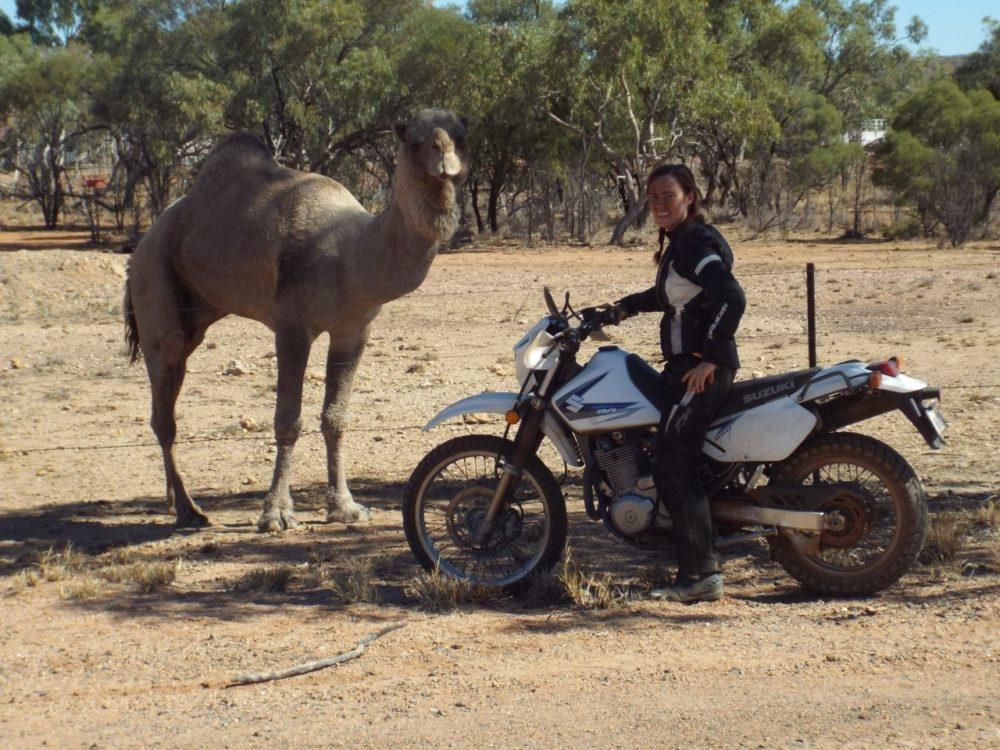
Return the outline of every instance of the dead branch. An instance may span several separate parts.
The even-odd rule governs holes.
[[[231,687],[277,680],[300,675],[352,660],[361,656],[369,644],[388,633],[401,628],[405,626],[405,622],[399,621],[386,626],[376,632],[365,637],[358,642],[354,649],[331,657],[307,662],[284,669],[271,672],[242,674],[232,678],[224,687]]]

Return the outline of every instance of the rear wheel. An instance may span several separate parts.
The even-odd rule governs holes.
[[[533,573],[550,570],[562,553],[567,531],[565,502],[558,484],[549,470],[537,456],[531,456],[513,489],[510,502],[496,520],[493,533],[484,543],[474,541],[499,480],[499,457],[512,454],[513,443],[494,436],[472,435],[449,440],[431,451],[414,470],[405,493],[403,508],[404,528],[410,548],[424,568],[472,583],[518,591],[527,587]]]
[[[775,466],[770,480],[772,484],[810,486],[835,484],[844,490],[817,510],[832,514],[837,527],[821,532],[818,546],[798,545],[786,537],[772,537],[772,555],[791,575],[807,587],[820,593],[839,595],[871,594],[884,589],[896,582],[916,560],[924,541],[927,519],[926,497],[919,479],[906,461],[890,447],[871,437],[852,433],[831,433],[810,440],[789,459]]]

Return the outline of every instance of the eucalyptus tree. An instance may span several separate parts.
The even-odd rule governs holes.
[[[625,0],[612,4],[596,0],[569,0],[560,11],[548,69],[548,88],[544,102],[550,119],[589,143],[610,168],[622,201],[622,214],[615,223],[610,242],[617,244],[645,209],[645,176],[651,163],[673,152],[691,123],[686,105],[700,84],[712,75],[705,0]]]
[[[983,88],[991,92],[995,98],[1000,99],[1000,21],[992,18],[985,18],[984,22],[988,34],[987,38],[978,49],[967,57],[955,72],[957,82],[965,89]]]
[[[536,177],[544,177],[537,167],[557,157],[558,147],[552,136],[556,128],[538,106],[543,90],[544,69],[550,43],[554,11],[552,3],[515,0],[474,0],[468,5],[467,16],[475,26],[477,40],[474,57],[468,62],[475,71],[475,84],[468,92],[468,105],[475,114],[471,134],[476,144],[471,166],[472,176],[470,188],[479,231],[485,228],[478,200],[479,186],[485,182],[488,186],[486,225],[495,233],[499,230],[499,202],[504,190],[511,185],[528,190],[528,199],[523,205],[531,227],[533,188]]]
[[[89,41],[93,50],[108,61],[109,76],[94,93],[92,109],[95,120],[113,141],[118,161],[113,176],[122,205],[108,206],[120,216],[124,208],[131,208],[137,219],[139,207],[137,188],[143,185],[153,219],[169,204],[186,167],[207,151],[211,136],[222,130],[222,110],[229,93],[224,83],[217,80],[206,46],[212,37],[205,34],[207,18],[219,19],[216,3],[180,3],[169,0],[126,0],[106,6],[88,17],[80,35]]]
[[[924,220],[929,217],[942,224],[952,245],[961,245],[970,237],[975,228],[985,222],[1000,190],[1000,102],[984,88],[964,93],[952,80],[941,79],[914,93],[901,107],[893,121],[891,130],[880,150],[881,165],[875,176],[878,182],[894,190],[900,200],[913,204]]]
[[[8,123],[0,132],[0,151],[15,173],[16,181],[6,191],[10,197],[35,203],[41,212],[46,228],[53,228],[58,224],[63,211],[67,193],[66,175],[67,159],[72,155],[76,140],[87,128],[88,90],[93,88],[99,71],[88,50],[73,41],[64,47],[48,48],[33,43],[28,35],[17,34],[0,38],[0,121]]]

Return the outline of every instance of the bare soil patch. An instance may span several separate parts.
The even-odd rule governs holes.
[[[325,473],[323,437],[310,431],[297,446],[294,493],[303,527],[277,536],[254,531],[274,452],[271,425],[276,371],[271,334],[258,324],[232,317],[214,326],[192,359],[179,410],[179,454],[190,488],[216,525],[201,532],[175,533],[164,510],[162,464],[148,421],[149,398],[144,369],[126,364],[119,310],[126,256],[36,247],[34,235],[1,232],[0,279],[0,742],[3,747],[470,747],[1000,747],[998,708],[1000,589],[996,512],[981,509],[998,493],[1000,424],[998,244],[943,251],[921,243],[733,242],[750,304],[741,329],[742,378],[806,366],[804,264],[816,262],[821,362],[903,355],[910,373],[943,387],[949,444],[931,452],[902,416],[885,416],[864,426],[906,456],[924,480],[933,510],[968,516],[955,557],[919,566],[887,593],[864,600],[827,600],[805,593],[755,545],[727,556],[725,600],[691,607],[650,602],[641,596],[657,573],[657,559],[609,539],[581,510],[578,476],[566,477],[573,559],[587,573],[606,573],[622,595],[606,609],[581,609],[556,593],[525,600],[477,598],[441,614],[429,612],[413,579],[419,572],[404,541],[399,510],[403,484],[421,455],[455,433],[500,432],[499,423],[448,424],[429,434],[416,429],[447,403],[475,392],[513,388],[512,344],[542,312],[541,286],[570,290],[579,305],[609,301],[650,283],[650,246],[630,250],[549,246],[528,249],[500,243],[438,258],[424,287],[383,309],[355,384],[347,458],[355,497],[376,510],[370,526],[321,524]],[[397,619],[408,623],[347,664],[284,681],[227,689],[220,686],[237,673],[267,671],[349,650],[360,638]],[[614,342],[657,361],[656,319],[650,315],[621,325]],[[310,361],[303,414],[307,431],[318,430],[326,343],[321,338]]]

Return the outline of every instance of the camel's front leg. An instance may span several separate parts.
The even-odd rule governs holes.
[[[258,530],[263,531],[276,531],[297,526],[290,489],[290,478],[293,450],[301,429],[301,408],[304,376],[313,337],[310,332],[298,326],[283,327],[277,326],[275,335],[278,366],[277,396],[274,424],[277,452],[272,483],[265,497],[263,512],[258,522]]]
[[[348,488],[343,463],[342,444],[347,422],[350,392],[356,370],[367,339],[367,329],[358,343],[353,346],[337,345],[332,339],[328,356],[326,376],[326,388],[321,425],[327,448],[328,471],[327,520],[346,523],[367,522],[372,517],[369,509],[355,502]]]

